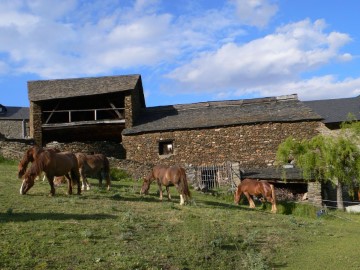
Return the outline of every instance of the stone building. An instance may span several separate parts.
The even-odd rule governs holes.
[[[4,138],[11,139],[23,139],[29,137],[29,108],[23,107],[19,107],[5,106],[0,104],[0,136]]]
[[[90,78],[83,78],[33,81],[28,81],[28,94],[30,102],[30,135],[38,145],[44,145],[49,142],[56,141],[61,142],[84,141],[106,141],[121,142],[121,134],[124,129],[132,126],[141,108],[145,108],[145,101],[143,91],[142,83],[140,75],[128,75],[124,76],[113,76]]]
[[[317,134],[323,118],[317,114],[298,100],[296,95],[231,101],[208,102],[184,105],[164,106],[142,109],[134,126],[128,128],[123,131],[123,145],[127,153],[127,159],[145,162],[187,165],[217,164],[229,161],[239,161],[242,168],[260,168],[273,166],[278,145],[289,136],[293,136],[297,138],[310,138]]]
[[[342,100],[337,102],[333,100],[331,104],[326,104],[322,101],[310,102],[302,102],[294,95],[243,100],[223,101],[152,107],[146,108],[140,75],[117,76],[39,81],[28,81],[28,91],[30,103],[30,136],[41,146],[55,141],[61,143],[64,149],[75,142],[100,142],[90,145],[107,145],[112,153],[123,151],[119,156],[130,162],[141,165],[164,164],[179,164],[185,166],[189,174],[197,176],[196,168],[200,167],[200,180],[206,174],[214,179],[220,175],[219,169],[207,169],[211,166],[223,164],[236,164],[237,171],[242,170],[246,177],[266,179],[283,186],[280,172],[276,170],[274,162],[278,145],[289,136],[301,139],[310,138],[322,132],[334,129],[346,119],[342,114],[340,118],[331,118],[335,110],[339,114],[348,109],[353,103],[355,112],[358,113],[359,98],[351,99]],[[297,192],[312,192],[308,198],[321,203],[321,187],[315,183],[310,183],[309,188],[304,182],[300,173],[294,169],[289,170],[287,187],[291,187]],[[329,113],[322,110],[326,108],[333,109]],[[86,149],[82,143],[80,148]]]

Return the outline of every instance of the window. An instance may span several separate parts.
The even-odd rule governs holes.
[[[159,144],[159,155],[168,155],[173,154],[174,150],[173,145],[173,141],[169,140],[165,141],[160,141]]]

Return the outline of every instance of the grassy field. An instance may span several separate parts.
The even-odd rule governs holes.
[[[245,203],[239,206],[233,205],[231,195],[220,191],[213,194],[203,194],[192,190],[193,200],[192,205],[180,206],[178,195],[172,187],[173,202],[159,202],[154,184],[150,190],[150,195],[145,197],[139,195],[140,183],[130,179],[115,179],[111,191],[97,187],[97,180],[90,179],[94,189],[85,192],[81,195],[66,195],[66,186],[57,187],[55,197],[49,197],[49,184],[38,180],[26,196],[19,195],[21,181],[16,178],[17,164],[0,162],[0,269],[251,269],[360,269],[359,249],[360,237],[360,215],[348,214],[334,211],[320,217],[316,217],[316,208],[283,203],[279,205],[280,214],[272,214],[260,205],[254,210],[250,210]]]

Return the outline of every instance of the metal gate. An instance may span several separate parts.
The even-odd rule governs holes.
[[[195,169],[195,181],[198,187],[202,190],[210,190],[222,187],[227,187],[232,188],[236,187],[240,179],[240,171],[238,163],[226,162],[226,163],[214,165],[209,165],[197,166],[193,169]]]

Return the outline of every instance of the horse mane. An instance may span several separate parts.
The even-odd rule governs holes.
[[[50,154],[52,153],[45,151],[44,151],[39,154],[38,154],[36,158],[32,163],[32,164],[29,169],[29,174],[33,174],[38,175],[43,171],[50,158]]]

